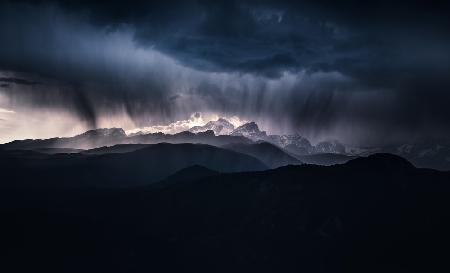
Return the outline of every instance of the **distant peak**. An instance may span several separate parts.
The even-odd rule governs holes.
[[[255,141],[256,140],[264,140],[268,137],[265,131],[260,131],[259,127],[258,126],[255,122],[248,122],[236,128],[231,134],[231,135],[238,136],[243,136],[251,139]]]
[[[248,127],[246,128],[250,127],[257,128],[259,129],[258,124],[257,126],[256,122],[252,121],[247,123],[246,123],[240,126],[241,127]]]
[[[77,136],[96,136],[115,137],[125,137],[126,135],[125,131],[121,128],[97,128],[99,129],[95,129],[89,130]]]
[[[210,121],[206,124],[202,126],[195,126],[189,129],[189,131],[195,133],[204,132],[209,130],[213,131],[215,135],[226,135],[230,133],[234,130],[234,125],[232,124],[227,120],[223,118],[219,118],[218,120],[214,121]]]
[[[246,131],[250,130],[256,132],[261,132],[258,126],[255,122],[250,122],[246,123],[238,127],[237,127],[235,131],[248,130]]]

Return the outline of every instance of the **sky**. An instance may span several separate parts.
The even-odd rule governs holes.
[[[121,127],[130,131],[189,123],[198,112],[205,122],[217,117],[233,117],[237,122],[255,120],[263,130],[273,133],[299,133],[315,141],[333,139],[355,145],[379,145],[429,140],[449,139],[450,133],[450,32],[450,1],[324,1],[199,1],[20,1],[0,1],[0,143],[17,139],[75,135],[88,129],[104,127]]]

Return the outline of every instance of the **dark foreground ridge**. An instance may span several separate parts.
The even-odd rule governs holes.
[[[450,173],[415,168],[402,158],[384,153],[351,161],[346,164],[327,167],[310,165],[288,166],[266,171],[220,174],[200,166],[192,166],[169,177],[161,185],[122,189],[106,188],[6,188],[0,191],[0,206],[3,231],[0,235],[2,264],[1,272],[328,272],[449,272],[448,253],[450,221],[447,215],[450,207]],[[62,184],[68,177],[57,172],[58,178]],[[93,177],[89,177],[79,183],[86,185]]]
[[[254,157],[260,159],[263,163],[271,168],[275,168],[288,165],[298,165],[302,163],[301,161],[291,156],[280,148],[272,144],[265,142],[260,143],[255,143],[249,144],[243,143],[235,144],[231,144],[223,146],[223,148],[249,155]]]
[[[160,143],[151,145],[119,145],[89,150],[79,154],[61,154],[51,155],[39,153],[32,151],[6,151],[0,152],[0,162],[4,168],[8,170],[4,175],[5,179],[3,186],[15,187],[21,185],[33,187],[126,187],[151,184],[157,182],[182,169],[195,165],[200,165],[213,170],[226,173],[232,172],[255,171],[269,169],[262,162],[251,156],[213,146],[201,144],[176,144]]]

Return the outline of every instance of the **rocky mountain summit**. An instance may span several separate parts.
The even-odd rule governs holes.
[[[206,124],[202,126],[195,126],[189,129],[189,132],[195,133],[204,132],[209,130],[213,131],[215,135],[229,135],[235,128],[235,126],[227,120],[223,118],[219,118],[218,120],[214,121],[210,121]]]

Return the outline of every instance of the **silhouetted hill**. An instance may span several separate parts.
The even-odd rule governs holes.
[[[199,165],[194,165],[178,171],[159,182],[158,186],[165,186],[185,181],[191,181],[207,177],[215,176],[221,174],[218,172]]]
[[[390,154],[386,153],[379,153],[371,155],[365,157],[360,157],[349,161],[345,166],[346,168],[350,168],[354,170],[364,170],[371,169],[369,170],[392,171],[409,171],[415,168],[414,165],[407,160],[397,155]]]
[[[84,151],[85,150],[81,149],[63,148],[40,148],[36,149],[33,149],[33,151],[46,154],[56,154],[73,153],[79,153]]]
[[[121,153],[126,153],[131,152],[148,147],[151,144],[116,144],[118,145],[100,147],[87,150],[83,150],[82,153],[88,155],[98,155],[102,154]]]
[[[71,154],[46,155],[30,151],[5,151],[0,156],[0,162],[7,170],[4,174],[6,179],[39,187],[45,185],[78,186],[129,186],[154,183],[184,168],[194,165],[201,165],[222,172],[236,172],[262,170],[267,169],[265,165],[255,158],[247,155],[208,145],[198,144],[173,144],[161,143],[144,147],[134,145],[102,148],[101,153]],[[115,151],[120,150],[124,153],[109,153],[104,151]]]
[[[322,154],[300,155],[295,155],[298,159],[307,164],[310,164],[328,166],[338,164],[342,164],[347,162],[358,157],[340,154],[332,153],[324,153]]]
[[[213,175],[195,179],[188,176],[205,171],[202,167],[193,167],[180,171],[178,177],[185,175],[187,179],[160,188],[144,187],[121,189],[35,189],[3,189],[0,193],[0,207],[3,231],[0,235],[3,262],[0,267],[15,266],[5,272],[28,272],[32,271],[61,272],[349,272],[449,272],[448,253],[450,220],[447,216],[450,205],[450,173],[416,168],[402,158],[386,153],[353,160],[345,164],[326,167],[313,165],[288,166],[265,171]],[[110,162],[127,155],[146,161],[147,148],[130,153],[100,156],[115,159],[107,163],[112,168],[119,166]],[[156,145],[152,151],[159,156],[158,149],[175,156],[163,146],[174,147],[179,145]],[[196,149],[194,145],[182,145],[184,150]],[[61,179],[65,175],[50,172]]]
[[[250,155],[262,161],[263,163],[271,168],[276,168],[281,166],[290,165],[298,165],[303,163],[301,161],[291,156],[285,152],[281,149],[274,145],[266,142],[260,142],[262,143],[246,144],[231,144],[223,146],[224,148],[245,154]]]

